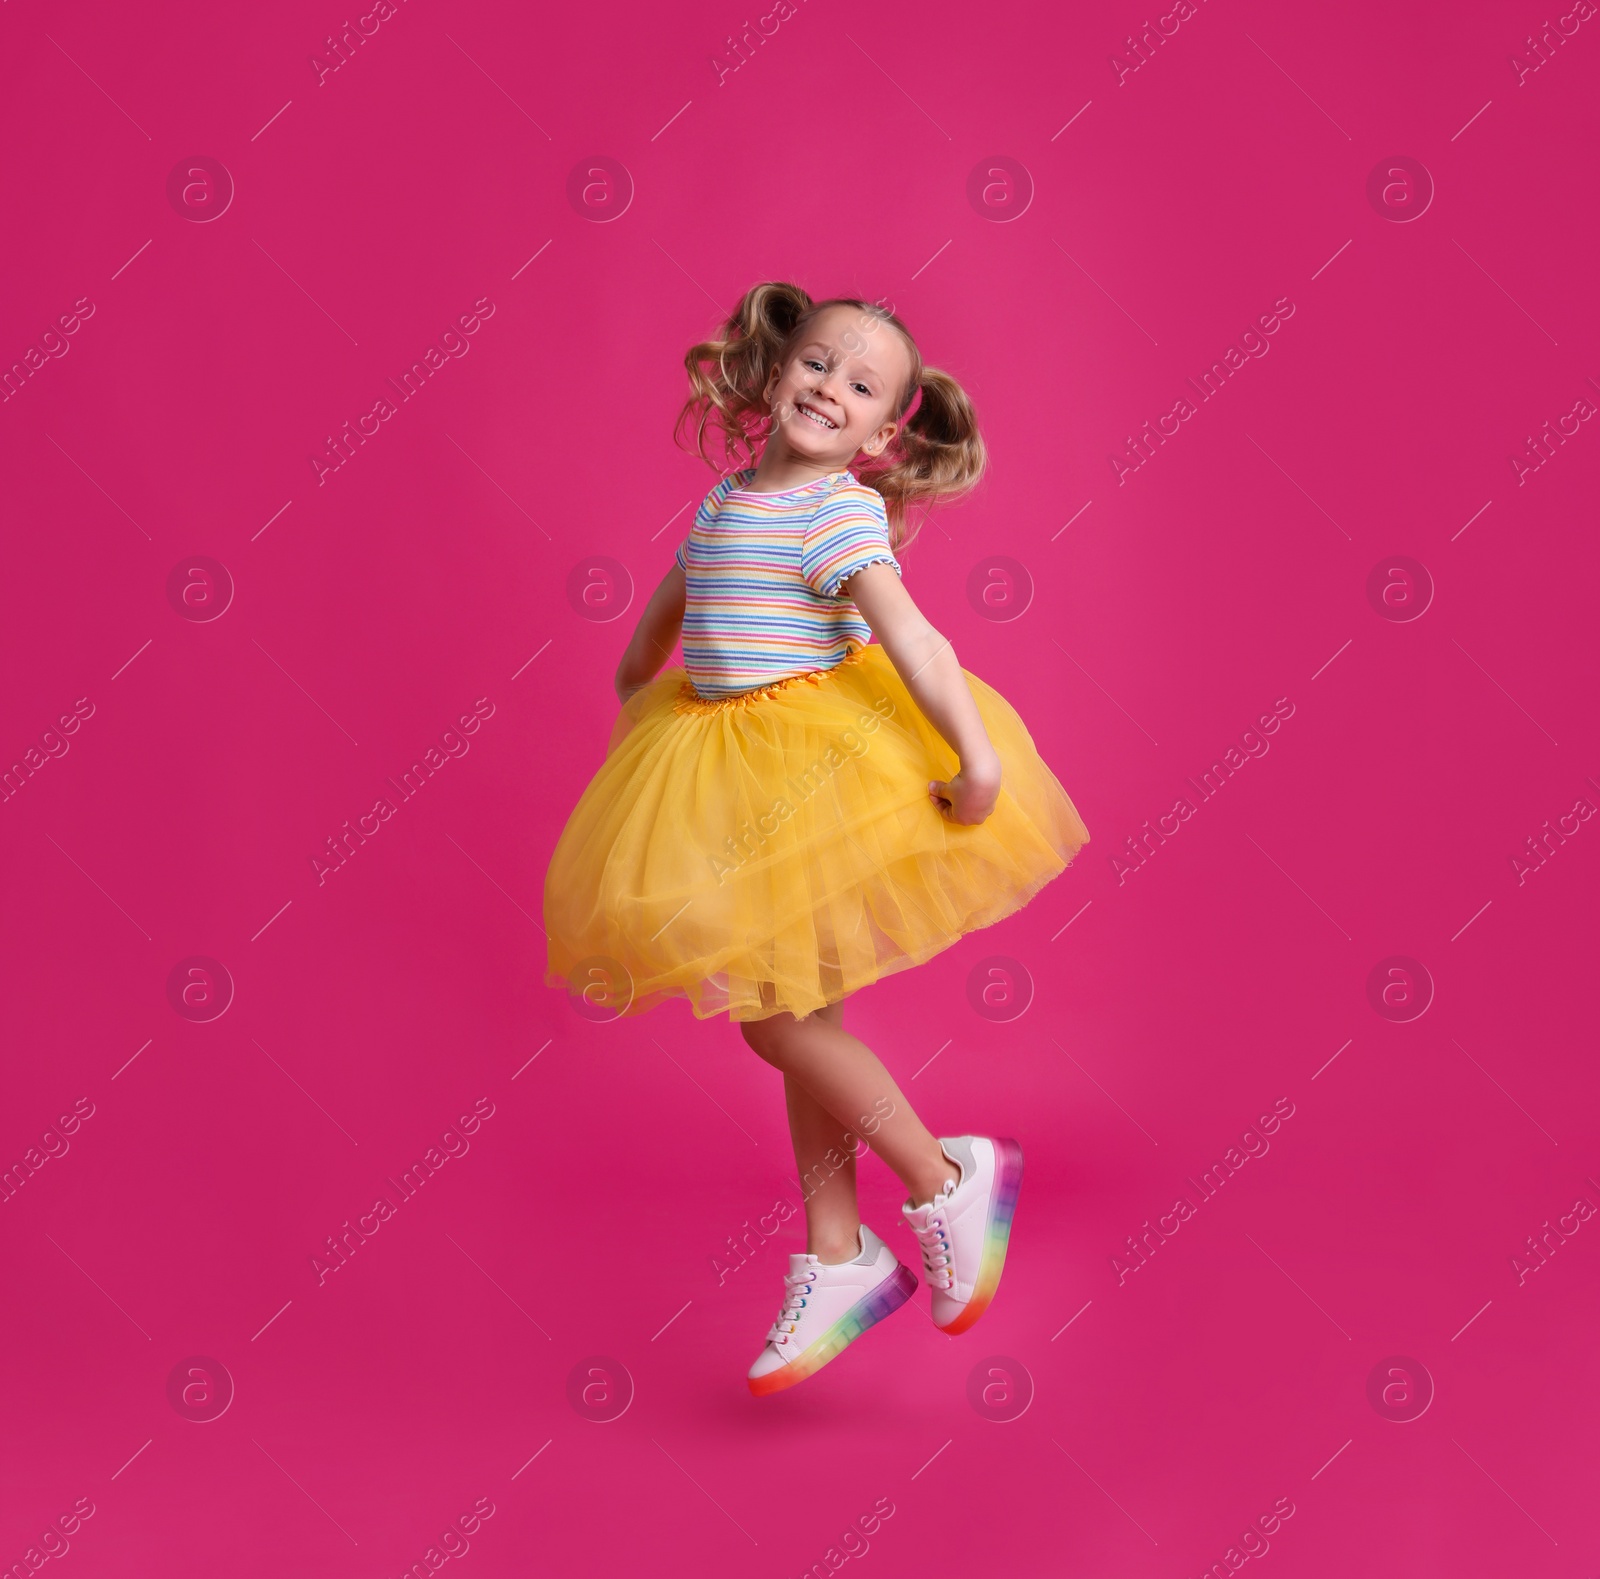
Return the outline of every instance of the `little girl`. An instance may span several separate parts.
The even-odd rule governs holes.
[[[864,1134],[909,1190],[902,1214],[920,1244],[935,1324],[949,1334],[967,1330],[995,1296],[1024,1162],[1015,1140],[968,1135],[935,1139],[875,1054],[842,1027],[843,1000],[866,985],[925,960],[1021,907],[1069,863],[1090,836],[1011,705],[960,664],[902,586],[896,551],[908,546],[907,507],[962,496],[977,484],[986,460],[972,405],[953,378],[924,364],[907,328],[893,313],[851,298],[816,302],[792,283],[755,285],[718,336],[686,353],[691,391],[678,426],[715,470],[707,434],[719,436],[725,463],[755,459],[713,487],[641,617],[615,676],[622,708],[605,761],[580,799],[555,849],[545,882],[548,976],[606,1015],[640,1012],[670,997],[685,997],[699,1019],[726,1012],[758,1055],[781,1071],[796,1162],[806,1193],[807,1252],[791,1255],[784,1302],[748,1377],[759,1396],[801,1382],[911,1296],[917,1280],[857,1215],[854,1156]],[[661,670],[682,633],[683,667]]]

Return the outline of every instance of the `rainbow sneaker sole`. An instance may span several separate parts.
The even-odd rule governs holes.
[[[989,1307],[996,1292],[1006,1257],[1012,1221],[1023,1175],[1023,1154],[1019,1143],[1014,1139],[998,1137],[993,1140],[995,1151],[996,1183],[990,1202],[980,1266],[973,1295],[951,1323],[939,1329],[951,1335],[957,1335],[970,1329]]]
[[[749,1378],[750,1391],[760,1397],[785,1390],[812,1376],[865,1332],[906,1303],[917,1288],[917,1277],[902,1264],[882,1283],[838,1320],[823,1336],[805,1349],[797,1360],[758,1378]]]

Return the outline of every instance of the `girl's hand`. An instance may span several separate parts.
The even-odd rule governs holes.
[[[929,798],[947,821],[963,825],[981,824],[994,809],[1001,785],[1001,772],[998,760],[989,768],[968,770],[965,766],[949,781],[934,781],[929,784]]]

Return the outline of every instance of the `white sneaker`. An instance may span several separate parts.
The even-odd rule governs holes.
[[[791,1253],[784,1304],[767,1337],[767,1345],[748,1372],[750,1391],[760,1397],[791,1387],[812,1375],[868,1329],[907,1301],[918,1286],[914,1275],[872,1231],[863,1225],[860,1230],[861,1255],[843,1264],[824,1264],[813,1254]]]
[[[940,1140],[941,1147],[958,1172],[927,1205],[913,1207],[908,1200],[901,1211],[921,1244],[935,1325],[954,1335],[969,1329],[991,1304],[1003,1267],[1023,1166],[1022,1150],[1014,1139],[966,1136]]]

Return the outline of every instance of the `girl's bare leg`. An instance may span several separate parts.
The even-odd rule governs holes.
[[[825,1162],[828,1148],[849,1153],[845,1135],[860,1135],[904,1182],[914,1205],[929,1202],[951,1176],[953,1168],[936,1139],[921,1122],[881,1061],[861,1042],[842,1028],[842,1005],[834,1004],[798,1020],[787,1012],[743,1024],[742,1031],[751,1048],[785,1075],[786,1095],[797,1088],[811,1103],[797,1105],[794,1094],[789,1096],[791,1127],[805,1189],[808,1159],[814,1168],[818,1143]],[[835,1250],[840,1229],[847,1226],[851,1245],[855,1243],[854,1159],[847,1178],[848,1196],[834,1194],[823,1207],[816,1226]],[[816,1109],[834,1121],[826,1126],[816,1118]],[[808,1200],[808,1232],[812,1225],[811,1204]]]

